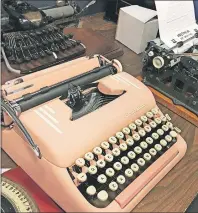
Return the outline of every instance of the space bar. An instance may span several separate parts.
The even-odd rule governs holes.
[[[122,192],[118,195],[115,199],[120,206],[122,208],[123,208],[140,192],[156,175],[167,165],[176,157],[179,152],[175,146],[173,146],[156,161],[150,166],[138,177]]]

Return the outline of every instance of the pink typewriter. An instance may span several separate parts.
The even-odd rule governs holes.
[[[4,127],[2,133],[2,147],[13,160],[65,211],[70,212],[130,212],[182,158],[185,154],[187,147],[186,143],[180,135],[180,129],[174,126],[169,115],[164,115],[157,106],[153,95],[149,89],[134,77],[122,71],[122,67],[118,60],[110,61],[99,55],[90,58],[85,57],[10,81],[2,86],[2,123]]]

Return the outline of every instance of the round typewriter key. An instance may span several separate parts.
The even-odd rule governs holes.
[[[157,124],[153,121],[152,120],[149,124],[152,128],[156,128]]]
[[[162,129],[158,129],[157,132],[157,134],[161,136],[164,135],[164,131]]]
[[[92,167],[91,165],[88,169],[88,172],[92,175],[96,174],[97,172],[97,167],[92,165]]]
[[[101,201],[106,201],[108,198],[108,193],[104,190],[100,191],[97,195],[97,198]]]
[[[116,136],[118,139],[123,139],[124,138],[124,134],[122,132],[118,132],[117,131]]]
[[[159,135],[156,133],[152,133],[152,135],[151,135],[154,140],[155,140],[159,139]]]
[[[127,149],[127,145],[125,143],[121,143],[119,146],[119,147],[122,151],[126,151]]]
[[[171,122],[167,122],[166,125],[171,129],[173,129],[173,124]]]
[[[157,153],[157,151],[153,148],[152,147],[149,151],[149,153],[153,156],[155,156]]]
[[[116,137],[113,136],[109,138],[109,143],[114,144],[118,143],[117,142],[117,141]]]
[[[136,133],[132,135],[133,139],[136,141],[140,140],[140,135],[137,133]]]
[[[117,178],[117,182],[120,184],[124,184],[126,180],[124,176],[123,175],[119,175]]]
[[[146,161],[150,161],[151,159],[151,155],[149,153],[145,153],[143,157]]]
[[[155,118],[154,121],[157,122],[155,123],[159,125],[160,123],[161,125],[161,121],[162,122],[160,118]]]
[[[119,156],[121,152],[120,151],[118,148],[114,148],[112,151],[112,154],[117,157],[118,156]]]
[[[161,141],[160,139],[160,144],[164,147],[168,146],[167,145],[167,141],[163,139]]]
[[[162,128],[163,131],[166,132],[170,129],[169,128],[167,125],[163,125]]]
[[[132,130],[136,130],[137,127],[136,124],[132,123],[129,125],[129,128]]]
[[[89,152],[84,155],[86,156],[84,156],[87,161],[90,161],[94,159],[94,157],[93,153]]]
[[[147,126],[144,126],[144,130],[148,133],[151,132],[152,129],[151,128],[149,125],[145,125]]]
[[[85,165],[85,160],[82,158],[78,158],[75,163],[77,166],[82,167]]]
[[[160,144],[156,144],[154,147],[157,151],[161,151],[162,150],[162,146]]]
[[[139,166],[135,163],[134,162],[131,166],[132,171],[137,172],[139,171]]]
[[[96,188],[94,186],[90,186],[86,189],[86,193],[91,196],[95,195],[96,193]]]
[[[144,137],[146,134],[146,132],[142,129],[138,131],[139,135],[142,137]]]
[[[129,151],[127,155],[130,159],[134,159],[136,157],[136,153],[132,151]]]
[[[122,164],[120,162],[116,162],[115,164],[114,162],[113,168],[118,171],[122,169]]]
[[[141,126],[143,124],[141,120],[140,119],[136,119],[138,120],[135,120],[135,124],[138,126]]]
[[[147,120],[148,120],[146,116],[141,116],[141,118],[139,118],[143,121],[141,122],[147,122]]]
[[[137,154],[141,154],[142,153],[142,149],[138,146],[137,145],[134,149],[134,152]]]
[[[109,147],[110,147],[108,142],[105,141],[101,143],[101,147],[104,149],[109,149]]]
[[[147,137],[146,140],[147,143],[151,145],[152,143],[153,145],[153,139],[151,137]]]
[[[128,138],[126,141],[126,142],[128,146],[131,146],[135,143],[134,142],[132,138]]]
[[[121,159],[121,163],[125,165],[127,165],[129,162],[129,158],[125,156],[124,155]]]
[[[95,147],[93,150],[94,154],[99,155],[103,154],[102,153],[102,149],[99,147]]]
[[[177,132],[173,131],[169,131],[171,132],[169,133],[172,138],[176,138],[177,136]]]
[[[112,162],[113,160],[113,155],[109,154],[106,154],[105,157],[104,157],[107,162]]]
[[[87,179],[87,175],[85,173],[81,173],[77,175],[77,178],[79,182],[85,182]]]
[[[152,118],[153,117],[153,113],[151,112],[147,112],[146,115],[148,118]]]
[[[107,176],[112,177],[114,176],[115,172],[113,168],[109,168],[105,170],[107,171],[105,172]]]
[[[143,149],[147,149],[148,148],[148,144],[144,141],[143,140],[140,144],[140,147]]]
[[[158,109],[157,108],[153,108],[151,111],[154,115],[158,114]]]
[[[107,179],[107,177],[103,174],[102,174],[98,176],[97,181],[102,184],[106,183]]]
[[[109,185],[109,189],[113,191],[116,191],[118,188],[118,184],[115,182],[111,182]]]
[[[143,158],[139,158],[137,161],[137,164],[140,166],[144,166],[145,164],[145,160]]]
[[[167,142],[171,142],[172,141],[172,137],[170,135],[166,135],[165,138],[165,139]]]
[[[166,117],[168,121],[171,121],[171,117],[167,114],[165,114],[165,118]]]
[[[104,168],[106,164],[104,160],[98,160],[96,163],[99,168]]]
[[[162,120],[161,122],[161,118],[157,117],[159,118],[155,118],[154,121],[157,122],[155,123],[159,125],[160,123],[161,125]]]
[[[162,116],[161,119],[164,124],[167,120],[168,119],[164,116]]]
[[[125,175],[130,178],[131,177],[133,176],[133,171],[130,169],[126,169],[125,171]]]
[[[126,127],[122,129],[122,132],[127,135],[131,134],[130,133],[130,129],[127,127]]]

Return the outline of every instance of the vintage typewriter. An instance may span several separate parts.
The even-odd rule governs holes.
[[[73,35],[69,34],[65,35],[63,31],[64,26],[59,26],[55,23],[53,18],[51,16],[47,16],[43,11],[37,8],[26,2],[17,1],[13,0],[3,0],[2,6],[9,16],[9,24],[14,28],[8,32],[3,31],[2,36],[2,55],[6,65],[9,71],[20,74],[26,74],[37,71],[67,61],[71,60],[85,53],[86,47],[79,41],[73,39]]]
[[[196,44],[189,48],[184,52],[178,53],[174,51],[175,48],[179,49],[186,43],[182,42],[178,42],[175,47],[171,49],[166,46],[160,39],[156,39],[153,41],[149,42],[144,54],[143,59],[143,82],[147,85],[152,87],[157,90],[161,93],[167,96],[172,100],[174,104],[184,107],[198,116],[198,60],[198,45]],[[194,38],[198,38],[198,33],[195,33]]]
[[[180,129],[172,124],[169,114],[164,115],[157,106],[154,97],[148,88],[134,77],[122,71],[122,65],[116,60],[110,61],[99,55],[89,58],[85,57],[16,79],[9,82],[2,87],[2,124],[4,128],[2,132],[2,147],[15,162],[66,212],[127,212],[133,209],[149,192],[182,158],[185,154],[187,145],[180,135]]]

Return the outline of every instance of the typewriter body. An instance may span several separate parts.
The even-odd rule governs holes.
[[[36,73],[11,81],[2,87],[3,98],[16,114],[35,142],[28,144],[25,136],[17,125],[13,124],[2,131],[2,147],[15,162],[65,211],[70,212],[130,212],[146,195],[184,156],[187,147],[185,142],[179,134],[178,128],[174,127],[168,114],[164,116],[157,106],[154,97],[147,87],[129,74],[123,72],[120,63],[114,60],[110,62],[101,56],[90,58],[83,58],[75,60],[66,65],[53,70]],[[65,83],[55,88],[63,88],[61,96],[59,92],[54,96],[54,86],[50,92],[48,86],[54,85],[64,79],[67,81],[73,78],[69,83],[70,87],[65,90]],[[4,124],[8,126],[12,119],[8,115],[12,116],[12,112],[4,107]],[[99,76],[93,80],[92,76],[100,68]],[[78,77],[82,80],[86,73],[86,79],[77,84]],[[35,105],[31,100],[37,100]],[[41,94],[42,100],[37,97]],[[61,77],[57,74],[61,72]],[[44,86],[46,90],[41,90]]]
[[[61,7],[48,7],[43,10],[40,9],[34,6],[27,2],[18,0],[3,0],[2,3],[2,10],[3,12],[7,12],[3,14],[4,20],[5,21],[1,22],[1,23],[5,32],[10,32],[12,28],[12,30],[29,30],[44,26],[47,24],[52,22],[52,21],[56,23],[56,27],[61,25],[65,27],[70,26],[74,26],[78,25],[79,19],[80,18],[76,15],[79,11],[79,6],[75,3],[77,2],[73,1],[65,2],[65,5]],[[8,22],[6,18],[6,17],[6,13],[8,16]]]
[[[12,0],[5,0],[2,4],[4,9],[9,16],[9,25],[13,27],[10,31],[6,31],[7,25],[4,29],[2,33],[1,49],[3,58],[8,70],[15,73],[20,74],[28,74],[34,72],[39,71],[52,66],[77,58],[85,53],[86,47],[79,41],[73,39],[73,35],[69,34],[65,35],[63,32],[64,25],[60,25],[56,23],[54,18],[45,14],[43,11],[33,6],[27,2],[24,2]]]
[[[47,17],[45,13],[32,5],[26,2],[10,0],[4,1],[6,0],[4,0],[2,5],[5,11],[9,14],[10,20],[10,24],[14,26],[18,29],[21,30],[28,30],[36,28],[43,26],[49,22],[50,17]]]
[[[191,47],[185,48],[185,43],[183,44],[182,42],[178,43],[176,47],[172,49],[168,48],[160,39],[155,39],[149,43],[145,51],[143,59],[143,82],[148,86],[150,86],[157,90],[161,93],[167,96],[172,100],[174,104],[181,106],[192,112],[196,115],[198,115],[198,63],[197,58],[198,54],[197,38]],[[185,53],[181,50],[184,45]],[[196,38],[198,37],[197,32],[194,37]]]

